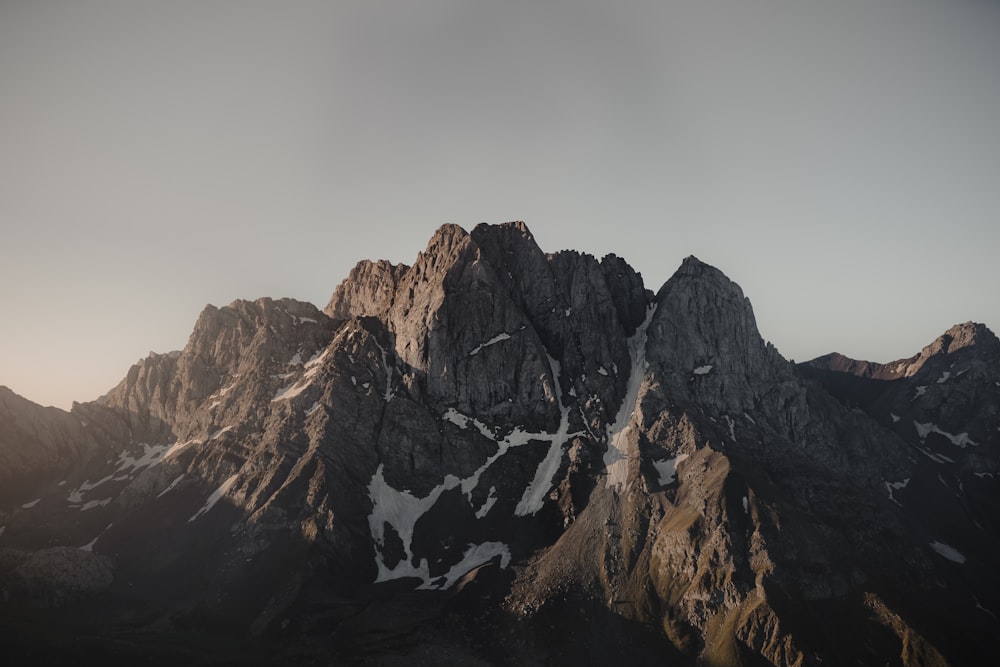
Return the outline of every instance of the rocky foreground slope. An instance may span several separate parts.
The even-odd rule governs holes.
[[[39,664],[79,656],[124,664],[415,664],[977,665],[1000,652],[1000,480],[1000,343],[984,325],[958,325],[913,358],[882,366],[831,355],[795,367],[759,336],[749,301],[725,275],[691,256],[655,295],[620,257],[541,252],[523,222],[472,229],[443,226],[411,266],[361,261],[323,309],[291,300],[240,301],[203,311],[183,352],[144,358],[108,395],[67,412],[41,408],[0,389],[0,649],[6,664]]]

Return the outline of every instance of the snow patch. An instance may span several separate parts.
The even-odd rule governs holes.
[[[938,384],[942,384],[946,382],[947,382],[951,375],[951,373],[947,371],[943,371],[941,376],[937,381]]]
[[[82,546],[78,548],[83,551],[92,552],[95,545],[98,540],[113,524],[108,524],[102,531],[89,542]]]
[[[89,501],[82,505],[79,511],[87,511],[94,508],[107,506],[113,499],[109,497],[101,500]]]
[[[893,413],[890,413],[890,417],[893,423],[896,423],[900,421],[901,417]]]
[[[970,439],[967,432],[963,432],[956,435],[944,434],[947,437],[957,446],[962,447],[969,445],[977,446],[979,444]]]
[[[185,477],[184,472],[177,477],[162,491],[156,496],[158,498],[164,495],[176,487],[179,482]]]
[[[283,400],[289,400],[299,395],[308,388],[310,382],[301,380],[298,383],[279,389],[271,400],[271,402],[275,402]]]
[[[658,481],[661,486],[665,486],[673,482],[676,477],[676,466],[682,461],[688,458],[688,454],[679,454],[673,458],[661,461],[653,461],[653,467],[657,470],[659,477]]]
[[[954,463],[954,460],[949,457],[939,454],[935,454],[926,450],[921,449],[917,448],[925,455],[932,460],[938,463]]]
[[[509,548],[506,544],[498,542],[489,542],[477,545],[469,544],[460,562],[450,568],[448,573],[443,576],[444,582],[440,581],[441,577],[434,578],[434,582],[426,582],[418,588],[425,589],[434,588],[447,589],[454,585],[465,574],[499,556],[501,569],[507,569],[511,559]]]
[[[735,434],[735,423],[733,419],[728,415],[724,415],[723,418],[727,423],[730,437],[734,444],[737,440]]]
[[[977,597],[973,596],[976,608],[981,611],[987,614],[996,620],[998,618],[996,614],[987,608],[983,606]]]
[[[22,504],[22,509],[30,509],[34,507],[40,502],[41,498],[39,498],[32,501]]]
[[[545,496],[551,488],[553,479],[557,471],[562,458],[562,450],[566,440],[581,433],[569,433],[569,415],[570,409],[563,401],[560,381],[561,369],[558,361],[548,356],[553,381],[555,397],[561,412],[560,426],[555,434],[534,434],[532,439],[551,441],[549,451],[538,467],[534,479],[524,492],[515,510],[515,515],[522,516],[535,513],[542,508]]]
[[[477,346],[471,351],[470,351],[468,356],[475,356],[484,348],[491,346],[502,341],[511,339],[511,335],[505,332],[502,332],[485,342]]]
[[[693,374],[698,375],[705,375],[709,373],[713,369],[713,365],[704,365],[699,367],[698,367],[693,370]]]
[[[219,390],[210,396],[209,395],[209,399],[221,398],[231,391],[236,387],[237,383],[235,380],[239,375],[240,374],[235,374],[231,377],[233,377],[234,381],[225,387]],[[219,401],[215,401],[211,407],[219,404]]]
[[[302,377],[297,382],[285,387],[278,389],[271,401],[276,402],[282,400],[289,400],[299,395],[307,389],[310,385],[314,376],[319,372],[323,361],[330,351],[329,347],[315,354],[304,364],[305,371]]]
[[[889,499],[896,504],[902,506],[902,504],[894,498],[894,491],[904,488],[908,485],[910,478],[906,478],[900,482],[893,482],[885,481],[884,483],[886,487]]]
[[[605,377],[609,375],[607,370],[602,366],[597,369],[598,374],[605,376]]]
[[[376,341],[376,345],[380,351],[383,368],[386,374],[385,385],[385,391],[383,395],[384,402],[390,402],[394,395],[392,387],[392,369],[389,364],[387,351]]]
[[[495,441],[496,437],[492,431],[484,424],[476,419],[468,417],[451,408],[445,412],[442,418],[464,429],[472,427],[479,431],[484,437]]]
[[[914,399],[918,397],[922,396],[926,394],[927,386],[925,385],[923,386],[917,386],[915,389],[915,394]]]
[[[496,486],[491,486],[488,496],[480,508],[475,515],[478,520],[486,516],[497,500],[496,493]]]
[[[437,486],[424,498],[418,498],[406,490],[397,490],[388,484],[384,477],[384,464],[380,464],[368,486],[368,493],[373,505],[372,513],[368,517],[370,530],[376,545],[377,582],[406,577],[418,577],[427,585],[431,581],[427,560],[423,558],[418,566],[412,565],[413,555],[411,549],[414,528],[417,521],[435,504],[442,493],[459,485],[460,480],[452,475],[447,475],[443,483]],[[403,543],[404,557],[392,568],[387,567],[382,553],[385,543],[385,525],[391,526]]]
[[[224,434],[230,431],[235,427],[230,425],[222,428],[216,431],[210,435],[209,440],[216,440]]]
[[[160,460],[165,460],[175,455],[187,447],[192,444],[201,444],[204,442],[198,438],[181,442],[176,442],[168,448],[161,458]]]
[[[501,556],[501,567],[507,567],[510,558],[507,546],[500,543],[471,545],[460,563],[452,567],[447,576],[431,578],[425,558],[415,565],[411,546],[416,522],[430,510],[445,491],[459,487],[469,502],[483,472],[511,448],[524,446],[533,441],[551,441],[550,451],[537,470],[535,478],[526,490],[516,510],[519,515],[533,513],[540,509],[551,484],[551,479],[558,467],[563,441],[574,434],[568,434],[568,409],[564,407],[561,427],[555,434],[527,432],[518,427],[501,439],[479,420],[462,414],[451,407],[441,418],[463,429],[473,429],[497,444],[497,451],[465,480],[450,474],[424,498],[417,498],[407,490],[398,490],[390,486],[384,478],[384,466],[380,464],[367,488],[373,507],[367,521],[376,547],[377,582],[406,577],[415,577],[422,580],[421,588],[448,587],[467,571],[497,556]],[[385,544],[385,525],[391,526],[403,543],[404,557],[392,569],[387,566],[381,551]],[[489,495],[476,513],[477,518],[484,518],[497,501],[496,488],[492,486]],[[554,375],[558,383],[557,363]]]
[[[921,440],[925,440],[930,433],[936,433],[945,437],[957,447],[964,448],[969,445],[977,446],[978,443],[970,439],[968,433],[964,432],[956,435],[943,431],[936,425],[932,423],[921,423],[914,421],[914,425],[918,435]]]
[[[472,491],[477,487],[482,473],[511,448],[523,446],[534,440],[552,436],[548,434],[537,434],[524,431],[520,428],[516,428],[502,440],[497,440],[486,425],[477,420],[459,415],[466,420],[464,428],[472,427],[478,430],[483,436],[492,440],[498,445],[497,451],[492,455],[474,472],[468,477],[461,481],[462,491],[471,503],[472,497]]]
[[[76,503],[82,502],[82,494],[87,492],[95,488],[112,479],[113,474],[105,477],[91,484],[89,480],[85,480],[81,485],[72,491],[70,493],[67,498],[67,502]]]
[[[648,365],[646,361],[646,332],[656,308],[654,304],[648,311],[646,318],[627,342],[631,363],[626,393],[613,424],[607,428],[607,450],[603,458],[607,471],[607,487],[622,490],[627,480],[628,436],[631,430],[640,388]]]
[[[569,432],[569,408],[562,403],[559,363],[550,357],[555,397],[562,413],[559,427],[555,433],[533,433],[517,427],[500,439],[487,425],[452,408],[443,413],[442,419],[462,429],[473,429],[497,445],[497,451],[464,480],[450,474],[424,498],[417,498],[407,490],[396,490],[385,481],[383,464],[379,466],[368,485],[368,492],[373,508],[368,518],[369,526],[376,548],[377,582],[413,576],[422,580],[421,588],[446,588],[471,569],[499,556],[503,567],[507,567],[510,560],[509,547],[499,542],[470,545],[461,562],[452,567],[444,577],[431,577],[426,558],[415,564],[412,549],[413,532],[419,519],[432,508],[444,491],[459,487],[471,504],[473,490],[477,487],[482,473],[510,449],[538,441],[549,443],[549,451],[538,467],[533,481],[525,490],[515,510],[515,514],[522,516],[536,513],[543,505],[561,461],[563,446],[568,439],[578,434]],[[400,538],[405,556],[393,568],[388,567],[382,554],[385,542],[386,525],[390,526]],[[489,495],[475,514],[477,518],[484,518],[497,501],[496,488],[491,486]]]
[[[238,474],[233,474],[218,487],[209,497],[201,508],[193,515],[187,521],[192,522],[212,509],[225,494],[230,490],[237,480]]]
[[[964,563],[966,559],[964,555],[960,553],[957,549],[947,544],[937,541],[929,543],[929,544],[932,549],[940,555],[945,558],[956,563],[960,564]]]
[[[78,487],[69,493],[66,500],[68,503],[75,504],[83,502],[82,495],[91,489],[112,478],[108,476],[91,485],[87,479]]]
[[[748,497],[743,495],[742,500],[742,505],[745,513],[749,514],[749,510]]]
[[[319,409],[321,405],[319,401],[315,401],[314,404],[304,411],[305,416],[310,416],[314,413]]]
[[[142,454],[136,458],[126,451],[120,453],[115,473],[122,473],[133,474],[142,468],[155,466],[161,460],[170,449],[169,445],[150,445],[140,442],[137,446],[142,448]]]

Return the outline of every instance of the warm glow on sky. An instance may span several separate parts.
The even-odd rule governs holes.
[[[630,2],[346,1],[53,1],[0,3],[0,295],[4,308],[0,338],[0,383],[35,401],[64,407],[103,394],[145,353],[182,348],[202,306],[244,298],[292,296],[323,306],[336,285],[363,258],[411,262],[438,225],[526,220],[544,251],[569,248],[624,256],[655,291],[689,253],[717,266],[739,283],[754,304],[762,333],[786,356],[802,360],[834,350],[880,362],[911,355],[954,323],[973,320],[1000,327],[1000,4],[984,0],[758,0]]]

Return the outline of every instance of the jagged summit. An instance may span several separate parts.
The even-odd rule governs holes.
[[[954,364],[953,355],[960,357],[971,356],[987,359],[1000,359],[1000,339],[983,323],[967,322],[953,326],[914,356],[886,363],[857,360],[836,352],[823,355],[804,363],[811,369],[843,373],[854,376],[886,381],[915,376],[930,362],[932,367]]]
[[[791,380],[791,370],[774,348],[765,342],[758,331],[752,307],[739,286],[715,267],[689,256],[658,292],[655,300],[656,310],[648,332],[660,342],[647,350],[647,358],[676,395],[717,402],[728,410],[739,413],[753,405],[753,386],[763,381]]]
[[[348,277],[337,287],[323,312],[337,321],[356,317],[377,316],[383,313],[392,305],[392,301],[397,285],[410,267],[404,264],[393,264],[386,260],[371,261],[362,259],[351,271]]]
[[[878,368],[833,355],[816,364],[793,366],[760,336],[749,299],[723,272],[691,256],[654,295],[623,258],[568,251],[545,252],[523,222],[440,227],[410,265],[361,260],[335,289],[325,309],[288,299],[260,299],[204,308],[180,354],[147,356],[104,398],[63,411],[44,410],[0,388],[0,640],[13,659],[135,662],[154,651],[166,663],[258,660],[265,663],[380,664],[770,664],[976,664],[997,651],[1000,445],[1000,360],[991,331],[973,323],[957,326],[909,360]],[[71,640],[52,628],[73,627]]]
[[[951,354],[968,347],[978,346],[995,351],[1000,348],[1000,340],[986,325],[969,321],[961,324],[957,324],[949,329],[922,352],[922,355],[927,356],[938,353]]]
[[[534,237],[526,223],[523,221],[511,221],[496,225],[492,225],[488,223],[481,223],[475,226],[471,233],[473,237],[494,233],[509,234],[517,234],[526,241],[535,242]]]

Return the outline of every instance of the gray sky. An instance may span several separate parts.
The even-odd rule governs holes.
[[[656,290],[689,253],[717,266],[740,284],[755,306],[760,331],[787,357],[803,360],[834,350],[878,362],[911,355],[954,323],[972,319],[1000,328],[1000,125],[1000,3],[988,0],[706,0],[642,2],[281,1],[0,0],[0,348],[0,383],[44,405],[94,399],[115,384],[147,352],[182,348],[202,306],[261,296],[291,296],[320,305],[361,258],[411,262],[438,225],[526,220],[544,250],[574,249],[623,255]]]

